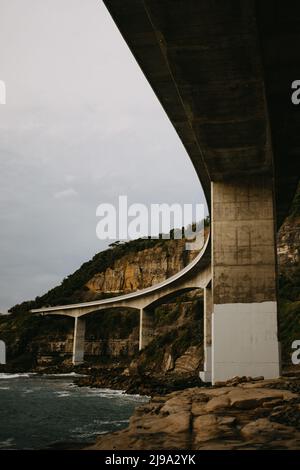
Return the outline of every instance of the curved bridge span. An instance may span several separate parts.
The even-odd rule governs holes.
[[[203,248],[190,264],[176,274],[162,282],[150,287],[131,293],[110,298],[96,301],[37,309],[33,309],[32,313],[44,315],[57,315],[70,316],[74,318],[73,364],[83,363],[84,357],[85,323],[85,315],[106,309],[117,308],[130,308],[137,309],[140,313],[139,344],[139,350],[143,349],[153,339],[153,308],[172,295],[199,288],[204,289],[206,302],[205,303],[205,331],[210,332],[211,314],[211,304],[209,300],[211,297],[211,290],[210,285],[211,279],[210,246],[210,239],[208,237]],[[210,343],[212,339],[207,337],[207,342]]]

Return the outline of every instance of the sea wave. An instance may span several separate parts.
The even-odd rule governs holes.
[[[136,394],[127,394],[125,390],[117,390],[106,388],[97,388],[81,387],[81,390],[85,389],[85,397],[90,397],[96,395],[101,398],[109,398],[107,399],[116,398],[121,398],[124,400],[129,401],[133,401],[140,400],[143,402],[149,401],[150,397],[142,395]]]
[[[107,431],[101,430],[95,430],[91,431],[79,431],[76,435],[76,440],[82,441],[80,440],[84,439],[89,439],[97,437],[99,435],[103,434],[107,434]]]
[[[94,423],[102,425],[108,425],[115,424],[120,425],[124,423],[129,423],[129,419],[115,420],[110,420],[112,421],[106,420],[107,421],[95,419],[94,422]]]
[[[42,374],[42,377],[46,378],[49,377],[68,377],[83,377],[87,376],[84,374],[80,374],[75,372],[71,372],[69,373],[58,373],[46,374]]]
[[[34,375],[37,375],[34,373],[0,373],[0,379],[4,379],[6,380],[18,378],[29,378]]]
[[[14,446],[14,438],[9,438],[3,441],[0,441],[0,449],[6,449],[10,448]]]
[[[70,393],[65,391],[59,391],[54,393],[56,394],[54,395],[57,395],[57,397],[62,398],[71,396],[70,395]]]

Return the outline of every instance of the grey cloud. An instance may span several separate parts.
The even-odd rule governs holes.
[[[116,203],[120,194],[127,194],[129,201],[147,204],[159,202],[200,202],[203,196],[197,177],[183,147],[169,121],[102,3],[94,0],[0,0],[0,79],[5,80],[7,89],[7,104],[0,107],[0,313],[17,302],[36,297],[52,287],[95,253],[105,248],[109,243],[96,239],[96,207],[102,202]]]

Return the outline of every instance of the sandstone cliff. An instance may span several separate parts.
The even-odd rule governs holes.
[[[132,252],[116,260],[105,270],[94,275],[86,284],[89,292],[86,292],[86,296],[91,297],[91,293],[97,294],[101,293],[112,294],[127,293],[148,287],[158,283],[175,274],[184,268],[195,257],[196,253],[192,251],[185,250],[185,240],[171,240],[166,243],[157,243],[157,245],[138,252]]]

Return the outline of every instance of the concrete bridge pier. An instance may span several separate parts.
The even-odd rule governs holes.
[[[212,378],[212,368],[211,345],[211,323],[213,303],[212,302],[212,293],[211,282],[209,285],[204,288],[204,370],[200,372],[200,377],[203,382],[211,382]]]
[[[139,340],[139,350],[141,350],[145,348],[152,340],[154,336],[154,323],[153,312],[144,308],[145,309],[140,309],[140,317]]]
[[[6,346],[4,341],[2,340],[0,340],[0,364],[2,365],[6,364]]]
[[[277,337],[276,259],[275,224],[272,177],[254,175],[239,180],[212,183],[212,276],[213,298],[212,331],[212,382],[221,381],[237,376],[263,376],[268,379],[280,376],[280,362],[279,345]]]
[[[83,363],[84,359],[84,354],[85,332],[85,327],[86,323],[84,318],[79,317],[75,317],[74,328],[73,351],[72,361],[73,365],[77,365]]]

